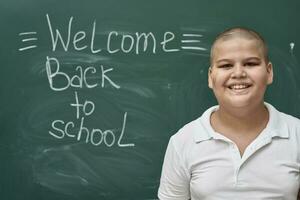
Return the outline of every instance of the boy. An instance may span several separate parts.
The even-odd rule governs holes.
[[[213,90],[219,105],[210,108],[199,118],[186,125],[171,137],[166,152],[158,195],[160,200],[199,200],[203,199],[218,200],[231,200],[235,199],[242,200],[262,200],[266,199],[279,200],[296,200],[299,187],[300,147],[300,120],[278,111],[271,105],[264,102],[264,96],[267,86],[273,82],[273,70],[272,65],[269,61],[267,47],[262,37],[254,31],[246,28],[232,28],[221,33],[214,42],[211,49],[211,64],[208,75],[208,85]]]

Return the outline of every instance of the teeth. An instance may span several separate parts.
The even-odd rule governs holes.
[[[247,85],[241,84],[237,85],[233,85],[229,87],[232,89],[243,89],[247,88]]]

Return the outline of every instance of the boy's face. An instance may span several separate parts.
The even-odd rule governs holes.
[[[213,91],[220,105],[227,107],[242,107],[261,104],[263,101],[264,95],[267,85],[272,83],[273,79],[273,75],[272,64],[265,61],[263,50],[260,46],[257,40],[252,40],[236,37],[225,41],[221,40],[215,44],[212,61],[212,66],[210,67],[208,76],[209,86]]]

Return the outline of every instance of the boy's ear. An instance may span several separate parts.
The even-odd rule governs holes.
[[[271,62],[269,62],[267,66],[267,70],[268,74],[267,84],[271,84],[273,81],[273,67]]]
[[[212,67],[210,66],[208,70],[208,87],[212,89],[212,80],[211,75],[212,71]]]

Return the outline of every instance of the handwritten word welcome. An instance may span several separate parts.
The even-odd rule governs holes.
[[[165,52],[170,52],[179,51],[179,49],[173,48],[168,48],[168,43],[172,42],[175,38],[175,34],[169,31],[165,32],[163,38],[157,39],[155,35],[151,32],[146,33],[142,32],[143,33],[136,32],[133,34],[120,34],[116,31],[111,31],[108,35],[105,42],[106,46],[106,51],[111,54],[119,52],[140,54],[142,52],[149,52],[155,54],[158,48]],[[48,14],[46,15],[47,19],[48,27],[50,32],[52,45],[52,51],[56,51],[59,41],[64,51],[68,51],[71,47],[72,49],[77,51],[81,51],[89,48],[90,52],[94,54],[101,52],[104,49],[96,49],[95,44],[96,38],[95,39],[96,24],[96,20],[91,27],[91,36],[88,38],[87,32],[81,30],[73,31],[73,17],[70,17],[68,24],[67,35],[64,39],[59,29],[54,29],[50,18]],[[112,47],[112,42],[118,42],[120,46]]]

